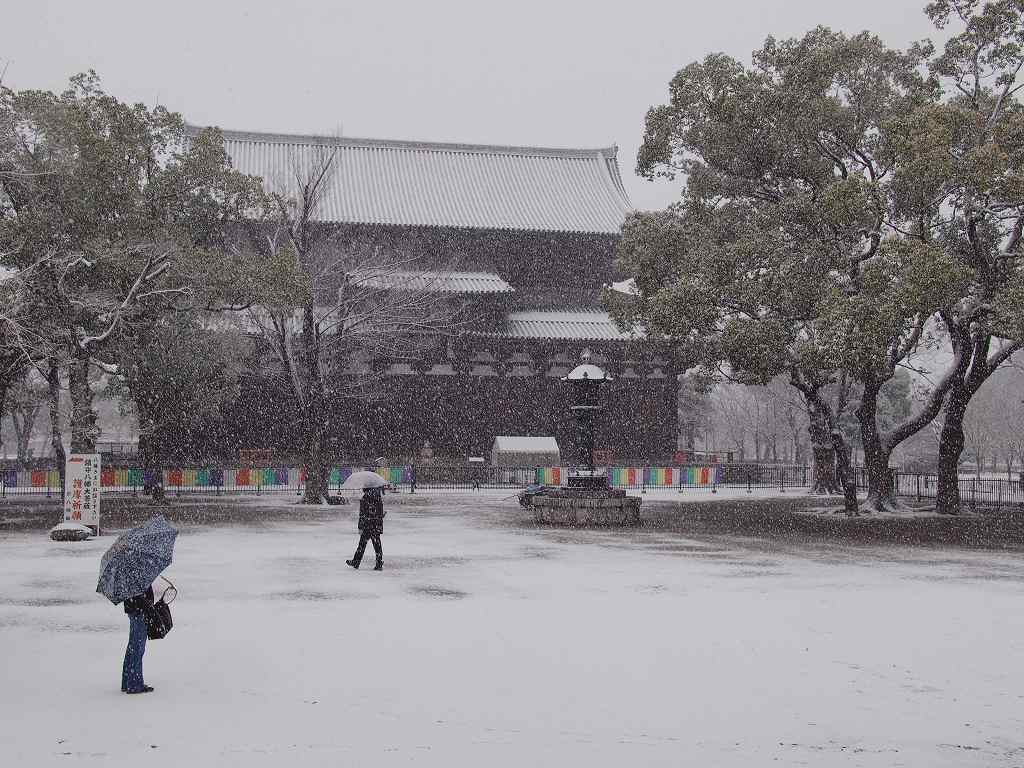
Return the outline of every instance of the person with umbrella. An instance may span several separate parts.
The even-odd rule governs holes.
[[[129,694],[149,693],[154,689],[144,683],[142,661],[148,636],[148,626],[159,620],[154,603],[153,582],[171,563],[175,540],[178,532],[161,516],[123,533],[103,556],[96,591],[105,596],[115,605],[123,601],[125,613],[129,616],[130,625],[129,640],[122,669],[122,691]]]
[[[381,538],[383,531],[383,520],[386,513],[383,508],[382,489],[386,482],[383,477],[374,472],[356,472],[348,478],[341,488],[363,488],[358,521],[360,536],[356,551],[352,559],[346,560],[346,564],[355,569],[359,568],[368,541],[372,542],[376,556],[375,570],[380,571],[383,566],[383,558]]]
[[[148,637],[148,627],[155,619],[154,593],[151,584],[144,593],[124,599],[124,611],[128,615],[130,624],[129,639],[122,668],[121,691],[128,694],[136,694],[152,692],[154,688],[145,684],[143,672],[143,659]]]

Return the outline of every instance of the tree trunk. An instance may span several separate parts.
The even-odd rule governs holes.
[[[895,491],[893,483],[893,473],[889,466],[891,453],[883,450],[879,445],[866,446],[864,453],[864,462],[868,478],[868,495],[866,504],[869,511],[875,511],[879,512],[892,511],[898,504],[895,497]]]
[[[836,453],[824,414],[817,409],[809,406],[810,416],[808,431],[810,438],[813,465],[812,472],[812,481],[810,493],[816,495],[822,495],[841,494],[842,490],[838,480],[836,469]]]
[[[79,356],[72,361],[69,374],[69,388],[72,412],[71,417],[71,449],[73,453],[95,453],[96,443],[100,432],[97,422],[97,415],[93,403],[93,393],[89,383],[90,360],[88,356]]]
[[[4,413],[6,409],[7,396],[11,385],[9,380],[5,381],[0,381],[0,416]],[[12,411],[12,422],[14,419],[14,415]]]
[[[27,466],[29,462],[29,452],[39,406],[28,406],[12,410],[11,416],[16,438],[17,450],[17,460],[22,467]],[[20,411],[20,420],[19,414],[15,411]]]
[[[156,467],[156,453],[152,434],[153,428],[153,420],[148,415],[144,415],[142,408],[137,406],[140,412],[139,423],[138,453],[143,475],[143,494],[154,496],[158,501],[163,493],[162,484],[162,473],[159,477],[154,471]]]
[[[48,402],[50,417],[50,440],[54,461],[60,474],[62,493],[65,485],[66,455],[63,443],[60,419],[60,382],[59,367],[51,361],[47,372]]]
[[[859,506],[857,496],[857,488],[856,479],[850,464],[850,455],[841,431],[837,426],[833,426],[831,434],[836,458],[836,467],[837,477],[844,491],[844,507],[847,514],[852,516],[859,514]]]
[[[936,510],[939,514],[955,515],[961,512],[961,502],[958,473],[959,464],[965,441],[963,423],[970,397],[963,385],[952,387],[948,396],[944,412],[944,421],[940,437],[938,456],[938,474]]]
[[[324,418],[322,401],[317,398],[309,400],[304,417],[305,445],[305,465],[306,475],[305,490],[303,504],[321,504],[328,498],[329,462],[326,454]]]
[[[865,384],[861,402],[855,413],[859,422],[865,469],[868,477],[868,494],[866,504],[868,511],[883,512],[897,511],[902,507],[896,498],[892,472],[889,467],[892,449],[884,443],[877,427],[877,397],[881,386],[881,382],[869,382]]]
[[[302,383],[306,391],[303,419],[306,480],[302,504],[324,504],[328,498],[329,468],[329,458],[326,452],[326,428],[325,395],[321,366],[318,331],[314,322],[314,308],[311,301],[304,307],[302,344],[305,379]]]
[[[802,382],[794,372],[792,382],[804,395],[812,421],[818,414],[819,424],[823,423],[830,438],[835,458],[835,471],[844,493],[844,507],[847,515],[852,516],[859,514],[856,481],[850,466],[850,455],[836,417],[827,401],[823,399],[820,393],[820,386],[813,386]]]

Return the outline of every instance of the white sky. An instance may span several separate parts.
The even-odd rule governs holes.
[[[241,129],[334,134],[365,137],[551,146],[620,146],[619,160],[632,201],[639,208],[663,207],[678,194],[670,183],[640,180],[632,174],[647,107],[667,100],[667,83],[677,70],[713,51],[725,51],[746,63],[766,36],[796,37],[819,23],[849,32],[871,29],[892,45],[902,47],[933,32],[922,10],[925,0],[763,0],[648,1],[558,0],[491,3],[484,0],[359,0],[292,0],[268,3],[211,0],[156,3],[145,0],[40,0],[8,4],[0,14],[0,65],[7,63],[6,84],[16,88],[60,89],[72,73],[94,67],[110,92],[123,100],[165,103],[194,123]]]

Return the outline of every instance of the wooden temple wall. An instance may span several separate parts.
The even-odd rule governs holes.
[[[601,344],[534,342],[524,339],[515,344],[489,345],[471,356],[388,364],[360,375],[336,371],[331,375],[337,386],[327,415],[331,449],[339,459],[363,460],[382,456],[392,461],[414,459],[428,441],[438,462],[482,455],[487,461],[495,435],[555,435],[567,461],[581,461],[576,427],[569,413],[570,387],[559,379],[578,363],[583,348],[596,350],[592,358],[615,378],[603,388],[606,410],[597,423],[596,449],[610,451],[615,461],[666,461],[676,448],[678,430],[676,369],[663,357],[623,352],[600,355]],[[241,398],[222,414],[223,423],[217,431],[232,448],[266,448],[284,456],[297,451],[301,443],[300,421],[279,381],[258,377],[248,382]],[[608,344],[611,349],[626,345]]]

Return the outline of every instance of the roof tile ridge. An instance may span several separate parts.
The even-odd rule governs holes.
[[[470,153],[530,156],[573,157],[592,159],[614,157],[617,153],[617,146],[584,148],[527,146],[521,145],[479,144],[460,142],[445,142],[370,138],[308,134],[293,134],[278,132],[228,129],[217,126],[201,126],[188,123],[185,128],[189,136],[194,136],[207,127],[217,128],[226,140],[302,144],[331,144],[342,146]]]
[[[614,186],[627,206],[629,210],[636,210],[630,199],[625,187],[621,172],[621,168],[617,159],[618,145],[613,145],[613,151],[606,159],[606,164]]]

